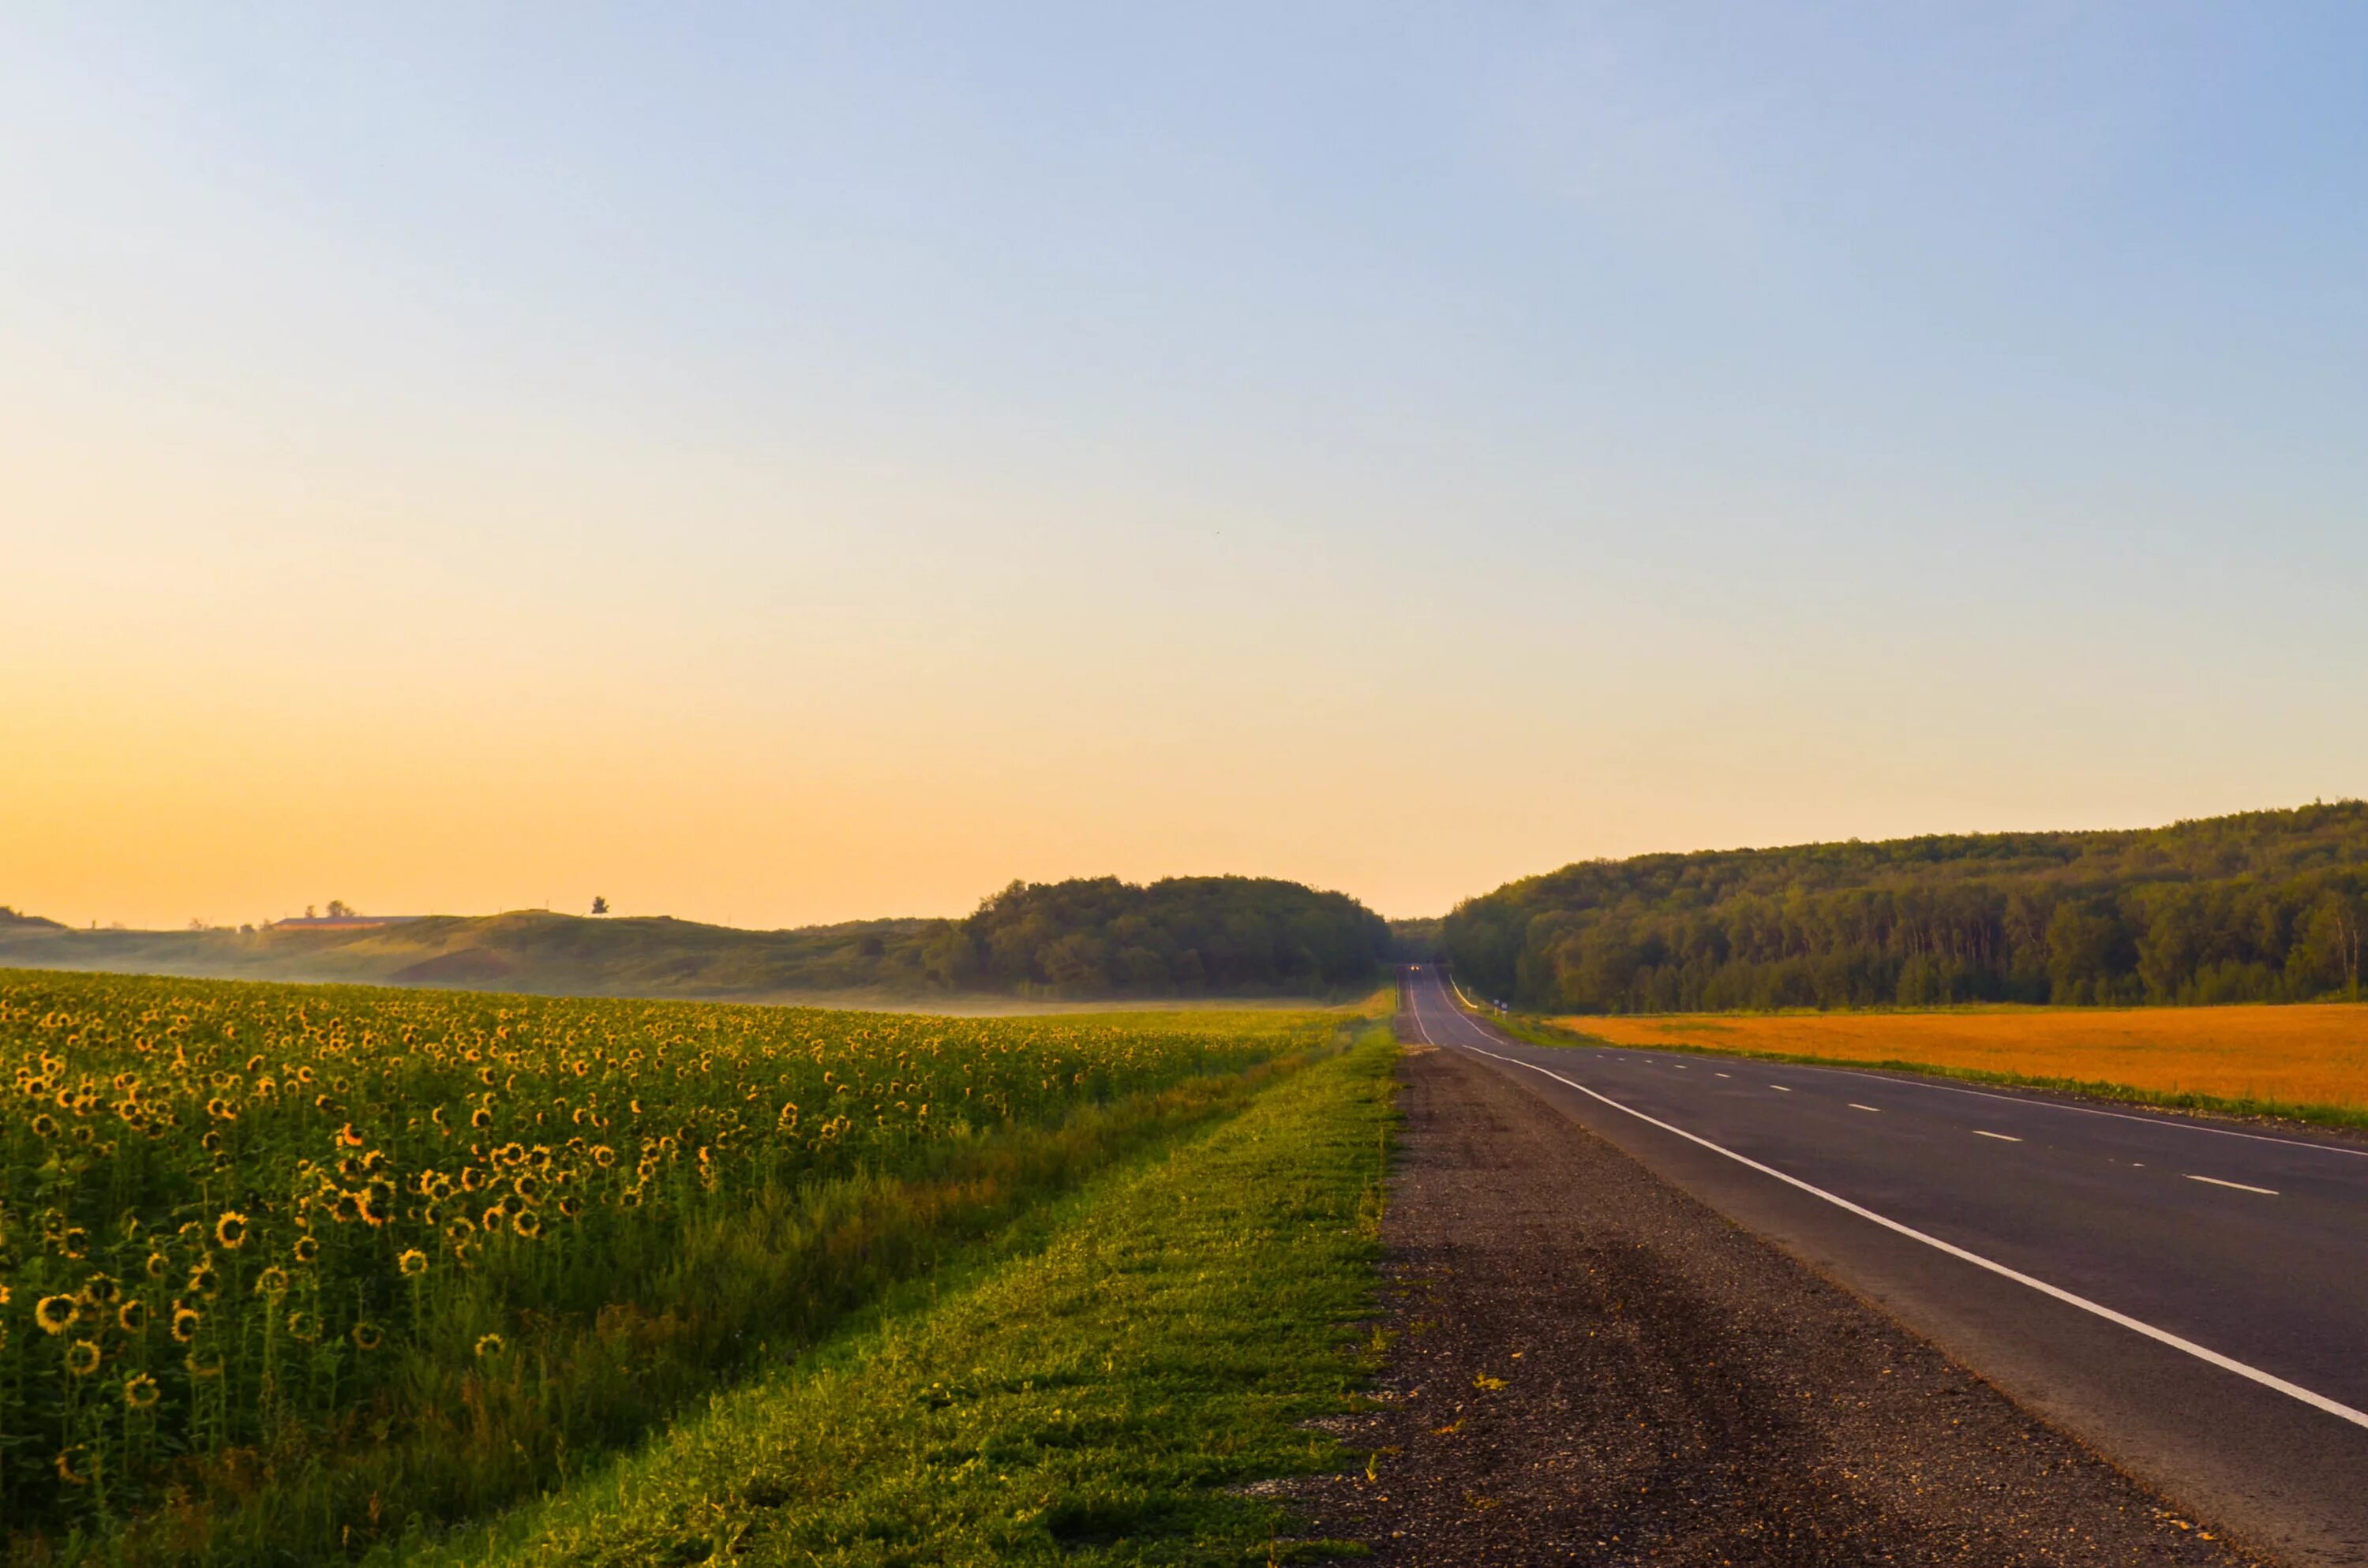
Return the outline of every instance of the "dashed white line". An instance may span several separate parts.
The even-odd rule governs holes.
[[[1724,1079],[1731,1078],[1731,1074],[1724,1072],[1715,1073],[1715,1076]]]
[[[1977,1129],[1974,1131],[1975,1135],[1999,1141],[2019,1142],[2022,1141],[2020,1137]]]
[[[1870,1112],[1879,1113],[1879,1108],[1874,1107],[1856,1102],[1848,1102],[1850,1108]]]
[[[2280,1196],[2277,1190],[2200,1175],[2187,1174],[2186,1179],[2266,1196]]]
[[[2368,1428],[2368,1414],[2128,1315],[1901,1222],[1628,1106],[1550,1070],[1498,1052],[1468,1047],[1492,1058],[1537,1072],[1608,1106],[1897,1233],[2285,1395],[2362,1428]]]
[[[1793,1092],[1791,1088],[1783,1085],[1770,1084],[1770,1087],[1779,1092]]]

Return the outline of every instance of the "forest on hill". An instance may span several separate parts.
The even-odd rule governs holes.
[[[1111,877],[1044,884],[1013,883],[923,949],[923,963],[932,981],[953,989],[985,981],[992,989],[1057,994],[1216,993],[1236,994],[1326,993],[1378,983],[1391,959],[1393,939],[1388,922],[1352,898],[1273,879],[1219,876],[1172,878],[1140,886]]]
[[[2064,1005],[2202,1004],[2358,997],[2368,895],[2368,803],[2348,801],[2122,831],[1988,834],[1677,854],[1586,862],[1512,883],[1459,905],[1445,920],[1444,952],[1465,987],[1536,1009],[1609,1013],[2022,1002]]]
[[[1339,994],[1380,983],[1392,954],[1392,930],[1381,917],[1349,897],[1270,879],[1204,876],[1134,885],[1111,878],[1009,886],[962,919],[905,918],[761,932],[649,916],[585,917],[531,910],[485,916],[433,916],[381,925],[291,922],[279,926],[153,931],[70,928],[34,917],[0,918],[0,966],[313,982],[346,982],[563,994],[757,999],[818,995],[868,1002],[982,994],[1050,999]]]

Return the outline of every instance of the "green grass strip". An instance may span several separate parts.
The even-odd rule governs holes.
[[[1232,1489],[1258,1478],[1334,1470],[1350,1456],[1306,1421],[1353,1407],[1373,1354],[1359,1324],[1372,1315],[1395,1048],[1385,1027],[1374,1027],[1347,1051],[1279,1078],[1235,1119],[1151,1162],[1110,1174],[1067,1204],[1042,1250],[1002,1266],[960,1294],[907,1311],[712,1403],[646,1450],[438,1553],[439,1561],[546,1564],[756,1563],[861,1564],[1267,1562],[1289,1523],[1280,1505]]]
[[[1520,1039],[1541,1046],[1720,1056],[1818,1066],[1925,1075],[1993,1086],[2022,1088],[2177,1111],[2252,1119],[2288,1121],[2368,1131],[2368,1108],[2351,1106],[2303,1103],[2212,1095],[2189,1091],[2160,1091],[2115,1083],[1929,1063],[1896,1059],[1873,1060],[1776,1051],[1723,1044],[1658,1043],[1648,1046],[1613,1041],[1543,1021],[1494,1014],[1489,1020]]]

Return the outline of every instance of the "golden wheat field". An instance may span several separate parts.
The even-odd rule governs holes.
[[[1622,1045],[1741,1050],[1863,1062],[1901,1062],[2029,1076],[2119,1085],[2157,1094],[2368,1109],[2368,1003],[2134,1009],[1984,1008],[1930,1012],[1586,1017],[1557,1018],[1559,1026]]]

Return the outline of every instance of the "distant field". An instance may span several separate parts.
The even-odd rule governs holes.
[[[1735,1050],[1865,1062],[1912,1062],[1954,1070],[2123,1085],[2158,1096],[2194,1096],[2265,1105],[2332,1107],[2368,1113],[2368,1003],[2112,1010],[2020,1008],[1972,1009],[1927,1012],[1581,1017],[1555,1019],[1558,1026],[1622,1045]]]

